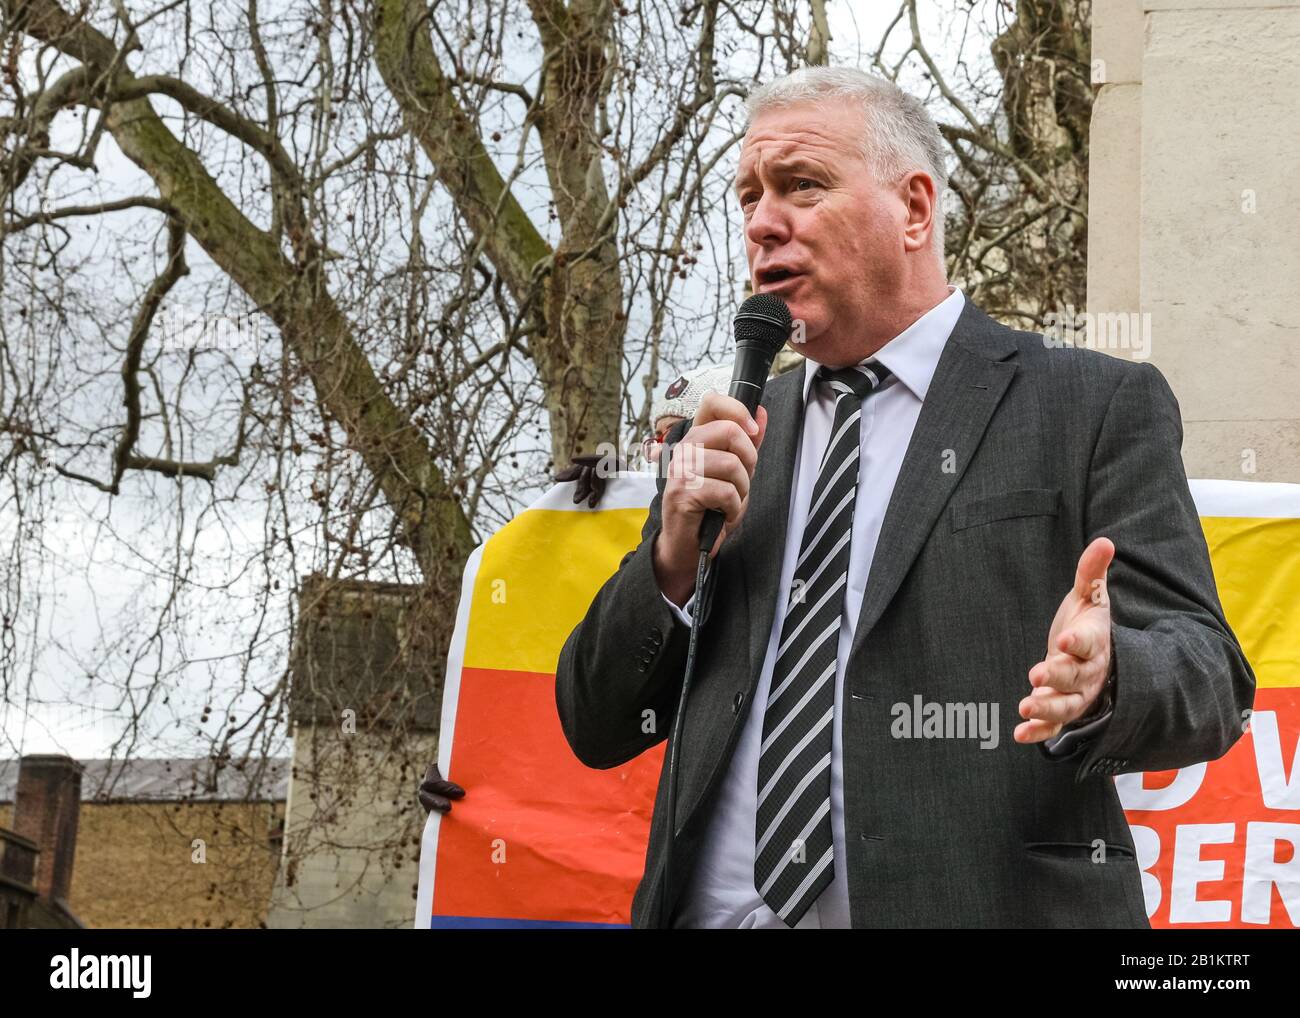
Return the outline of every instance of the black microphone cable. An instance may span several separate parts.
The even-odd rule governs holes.
[[[661,925],[668,925],[671,917],[662,915],[667,911],[671,879],[673,847],[676,839],[676,781],[684,716],[694,670],[698,634],[706,600],[711,593],[712,574],[709,568],[709,552],[712,546],[712,538],[700,550],[696,579],[696,603],[691,613],[691,623],[687,655],[681,690],[669,740],[669,754],[665,762],[669,772],[666,804],[668,831],[663,873],[663,894],[661,900]]]

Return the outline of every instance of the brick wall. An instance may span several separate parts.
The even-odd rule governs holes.
[[[200,802],[81,803],[69,906],[87,926],[103,928],[257,928],[265,922],[279,855],[278,831],[284,816],[284,803]],[[12,804],[0,804],[0,827],[12,824]],[[202,840],[204,862],[195,862],[195,839]]]

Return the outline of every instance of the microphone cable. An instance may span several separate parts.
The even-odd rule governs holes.
[[[663,871],[661,906],[661,925],[670,926],[671,916],[668,912],[671,883],[673,850],[677,836],[676,825],[676,782],[685,711],[693,677],[698,635],[708,598],[711,594],[713,573],[709,568],[709,551],[713,543],[710,536],[707,547],[700,548],[695,585],[696,603],[691,613],[691,623],[687,654],[681,690],[669,740],[669,753],[665,763],[669,771],[666,805],[668,832]]]

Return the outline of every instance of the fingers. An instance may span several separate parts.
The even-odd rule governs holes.
[[[1063,726],[1059,724],[1036,720],[1031,720],[1018,725],[1012,734],[1016,742],[1025,743],[1040,742],[1049,739],[1058,734]]]
[[[767,413],[766,408],[760,405],[757,409],[755,416],[756,421],[759,426],[759,431],[754,440],[755,449],[760,448],[766,432],[767,426]]]
[[[691,426],[670,453],[663,503],[665,561],[672,562],[675,573],[695,569],[695,545],[700,519],[706,510],[715,509],[723,514],[726,525],[709,554],[715,556],[725,536],[737,528],[743,517],[757,460],[757,449],[766,432],[767,412],[760,406],[752,418],[740,400],[714,392],[705,394]]]
[[[588,473],[589,497],[587,501],[587,506],[594,509],[603,495],[607,481],[607,479],[599,470],[593,469]]]
[[[747,502],[746,498],[742,497],[736,484],[729,479],[697,477],[683,483],[681,507],[691,513],[702,512],[706,509],[717,509],[723,513],[726,524],[733,529],[738,525]]]
[[[437,795],[422,788],[418,794],[419,802],[426,812],[436,810],[442,813],[447,813],[451,808],[451,804],[450,800],[442,796]]]
[[[1109,662],[1109,656],[1100,645],[1097,653],[1082,658],[1071,652],[1062,651],[1052,654],[1032,667],[1027,675],[1032,687],[1049,687],[1063,693],[1087,692],[1096,688],[1103,682]]]
[[[426,769],[425,776],[420,786],[421,802],[426,793],[435,798],[443,797],[460,798],[465,795],[465,790],[457,784],[443,777],[436,763],[430,763]]]
[[[740,427],[752,440],[760,434],[761,428],[739,399],[714,391],[704,393],[694,418],[693,432],[697,427],[716,421],[730,421]]]
[[[1042,741],[1057,734],[1062,726],[1075,720],[1085,712],[1095,697],[1107,665],[1106,648],[1097,640],[1095,627],[1077,626],[1061,635],[1060,642],[1080,650],[1093,650],[1097,652],[1083,659],[1063,650],[1036,664],[1028,673],[1033,691],[1019,703],[1019,714],[1028,723],[1017,727],[1015,737],[1020,742]]]
[[[735,422],[728,420],[717,420],[692,427],[674,449],[673,457],[689,455],[692,448],[706,448],[727,451],[739,458],[747,472],[752,472],[756,464],[757,450],[754,444],[754,438]]]
[[[670,468],[670,480],[675,476],[679,477],[689,491],[703,479],[714,479],[733,484],[742,499],[747,497],[750,489],[752,470],[748,469],[742,459],[728,450],[691,446],[680,457],[674,456],[674,464]]]
[[[1028,675],[1031,686],[1038,688],[1044,687],[1067,693],[1078,691],[1084,684],[1086,677],[1084,663],[1072,655],[1064,652],[1053,654],[1030,669]]]
[[[747,500],[758,453],[750,437],[734,419],[715,419],[692,427],[674,448],[668,469],[668,480],[665,492],[666,520],[668,505],[674,514],[685,512],[693,518],[709,508],[723,512],[727,523],[732,529],[739,524]],[[761,415],[764,423],[759,426],[759,438],[766,428],[766,412]],[[745,408],[737,401],[733,401],[743,414]]]
[[[1105,603],[1106,596],[1105,583],[1107,572],[1115,553],[1115,546],[1108,538],[1100,537],[1091,542],[1080,557],[1076,571],[1074,590],[1075,595],[1096,604]]]
[[[1030,695],[1022,700],[1019,705],[1019,715],[1026,720],[1042,722],[1043,729],[1054,725],[1058,729],[1082,714],[1084,707],[1084,696],[1080,693],[1063,693],[1051,687],[1043,686],[1033,690]]]
[[[741,499],[747,497],[757,458],[757,451],[749,436],[733,420],[717,420],[693,427],[674,448],[668,471],[669,484],[694,490],[702,479],[714,479],[726,481],[737,489]],[[708,504],[706,508],[721,508]]]
[[[578,506],[587,499],[591,493],[592,489],[591,480],[591,470],[584,468],[580,468],[576,481],[575,492],[573,496],[573,503]]]
[[[1057,646],[1059,650],[1080,661],[1087,661],[1100,654],[1104,648],[1101,635],[1094,626],[1080,625],[1068,628],[1058,636]]]

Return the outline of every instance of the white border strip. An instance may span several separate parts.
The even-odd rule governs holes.
[[[538,509],[597,512],[611,509],[648,508],[656,493],[656,473],[652,471],[622,471],[609,478],[606,490],[593,510],[587,506],[585,500],[581,505],[573,503],[573,497],[576,491],[576,482],[566,482],[555,485],[538,498],[528,509]]]
[[[1191,479],[1189,484],[1199,515],[1203,517],[1274,518],[1300,518],[1300,484],[1207,479]]]
[[[445,777],[449,772],[452,738],[442,738],[442,733],[454,733],[463,665],[469,613],[474,585],[485,545],[478,545],[467,559],[455,626],[449,646],[438,740],[438,768]],[[431,809],[422,833],[415,919],[415,929],[430,929],[436,868],[438,836],[442,814]]]

